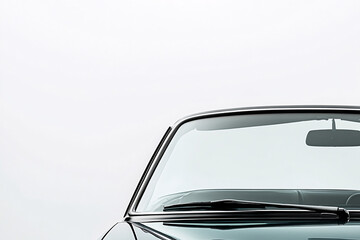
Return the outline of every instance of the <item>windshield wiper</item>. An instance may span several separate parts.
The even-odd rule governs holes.
[[[195,211],[199,210],[220,211],[228,211],[235,210],[235,211],[247,209],[265,209],[263,210],[274,208],[295,209],[306,210],[311,212],[322,213],[336,214],[339,220],[345,223],[350,220],[350,214],[346,209],[338,207],[328,206],[319,206],[307,205],[289,204],[266,202],[249,201],[241,200],[226,199],[222,200],[200,202],[194,202],[164,206],[163,211]]]

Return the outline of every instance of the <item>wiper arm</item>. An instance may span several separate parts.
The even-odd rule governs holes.
[[[297,204],[287,204],[267,202],[248,201],[242,200],[225,199],[223,200],[210,201],[200,202],[195,202],[179,204],[164,206],[163,211],[192,211],[201,210],[224,211],[244,209],[260,209],[275,208],[298,209],[305,210],[313,212],[322,213],[336,214],[340,220],[346,223],[350,220],[350,214],[346,209],[338,207],[328,206],[299,205]]]

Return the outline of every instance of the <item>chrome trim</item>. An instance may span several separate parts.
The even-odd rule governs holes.
[[[137,206],[136,198],[141,198],[137,196],[139,196],[139,192],[140,192],[140,196],[142,195],[143,191],[141,191],[141,187],[143,186],[145,180],[148,175],[149,171],[151,171],[153,164],[157,158],[157,156],[163,145],[166,142],[169,135],[172,129],[171,127],[168,127],[165,133],[162,137],[152,156],[143,173],[139,182],[138,183],[129,203],[125,212],[124,217],[126,217],[129,212],[132,212],[134,203],[135,201]],[[151,177],[152,173],[152,171],[150,175]],[[147,185],[147,181],[146,183],[145,187]]]
[[[299,111],[313,110],[330,111],[334,110],[339,111],[360,111],[360,106],[332,105],[291,105],[287,106],[259,106],[251,107],[237,108],[208,111],[190,115],[179,120],[175,122],[174,127],[185,122],[199,118],[212,117],[220,115],[234,114],[247,112],[272,111]]]

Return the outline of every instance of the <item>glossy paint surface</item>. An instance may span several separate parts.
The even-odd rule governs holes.
[[[271,227],[258,224],[240,224],[234,225],[230,228],[218,225],[188,225],[174,224],[159,222],[154,223],[133,223],[132,225],[135,235],[131,234],[130,226],[126,223],[120,223],[116,225],[104,239],[105,240],[135,239],[142,240],[164,239],[167,240],[179,239],[190,240],[208,240],[215,239],[238,240],[298,240],[360,240],[360,223],[349,223],[345,225],[315,225],[275,226]]]
[[[234,240],[244,239],[259,240],[264,240],[266,239],[271,240],[275,239],[280,240],[295,240],[320,239],[324,240],[331,239],[349,239],[354,240],[360,239],[360,224],[352,225],[330,226],[308,226],[264,227],[236,228],[227,230],[212,228],[183,227],[173,226],[166,226],[162,223],[153,223],[151,224],[146,224],[146,226],[170,236],[174,239],[199,240],[221,239]]]

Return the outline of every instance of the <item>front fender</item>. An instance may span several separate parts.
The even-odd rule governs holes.
[[[123,239],[130,240],[136,240],[136,238],[134,235],[131,225],[125,222],[118,222],[103,235],[100,239],[101,240],[119,240]]]

